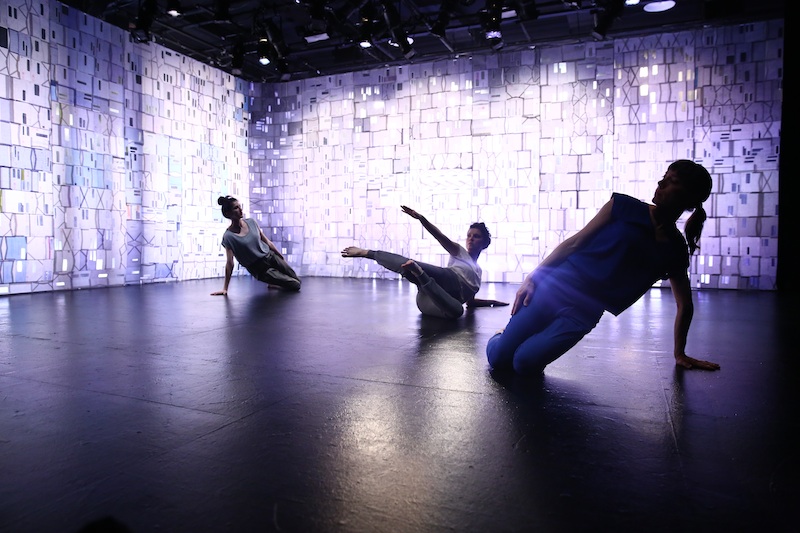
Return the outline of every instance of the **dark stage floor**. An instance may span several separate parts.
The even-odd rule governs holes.
[[[249,278],[233,279],[229,298],[209,296],[223,284],[216,280],[0,297],[0,531],[71,533],[102,517],[112,517],[132,532],[541,532],[611,531],[622,532],[797,532],[800,524],[797,325],[789,298],[776,292],[695,292],[696,314],[689,341],[689,354],[721,363],[719,372],[676,371],[671,354],[674,303],[668,291],[654,290],[620,317],[606,316],[583,342],[548,368],[542,381],[525,381],[490,375],[485,356],[486,341],[507,321],[510,307],[477,309],[453,323],[421,318],[414,304],[414,289],[403,282],[307,277],[299,294],[271,289]],[[485,284],[481,294],[511,301],[517,285]]]

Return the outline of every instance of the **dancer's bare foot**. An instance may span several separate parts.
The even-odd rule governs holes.
[[[403,271],[411,274],[418,278],[423,274],[423,270],[414,260],[410,260],[401,265],[401,269],[403,269]]]
[[[350,246],[343,249],[341,253],[342,257],[367,257],[368,250],[360,248],[354,246]]]

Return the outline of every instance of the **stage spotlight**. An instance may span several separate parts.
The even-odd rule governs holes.
[[[263,37],[259,39],[257,51],[259,58],[258,60],[260,64],[265,66],[270,64],[271,60],[270,58],[270,54],[272,47],[267,38]]]
[[[653,13],[654,12],[661,12],[666,11],[673,8],[677,3],[673,0],[666,0],[662,1],[656,1],[647,3],[644,7],[644,11]]]
[[[402,26],[402,22],[399,14],[391,0],[382,0],[383,12],[384,19],[391,35],[392,40],[399,45],[405,58],[410,59],[417,54],[411,46],[411,42]]]
[[[180,0],[169,0],[167,3],[167,12],[170,16],[175,17],[181,16],[183,11]]]
[[[395,40],[390,38],[388,41],[388,44],[395,47],[400,47],[401,49],[403,45],[402,41],[401,43],[396,42]],[[411,37],[407,37],[405,42],[409,45],[413,45],[414,41],[415,40]]]
[[[360,6],[359,13],[359,21],[358,25],[360,36],[361,47],[366,48],[371,46],[371,42],[375,35],[377,26],[379,21],[379,16],[375,7],[371,2],[367,1]]]
[[[387,41],[390,46],[399,47],[406,58],[410,59],[416,55],[415,51],[412,47],[414,41],[412,37],[407,37],[400,41],[396,41],[392,38]]]
[[[304,30],[304,38],[308,44],[330,39],[328,32],[328,19],[329,13],[325,2],[321,0],[310,0],[305,4],[309,15],[309,21]]]
[[[504,45],[502,34],[500,27],[502,19],[503,0],[486,0],[485,8],[482,13],[483,19],[483,25],[486,40],[494,50],[500,50]]]

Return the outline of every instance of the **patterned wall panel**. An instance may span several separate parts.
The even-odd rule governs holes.
[[[73,289],[220,276],[225,262],[220,243],[225,224],[216,207],[216,195],[231,193],[247,197],[249,112],[246,105],[249,85],[153,43],[147,45],[130,42],[128,33],[56,2],[16,0],[0,11],[0,28],[9,46],[0,46],[0,254],[0,294]]]
[[[271,85],[250,85],[153,43],[145,45],[130,42],[127,33],[52,1],[12,0],[0,13],[0,235],[0,293],[6,294],[222,276],[224,261],[220,240],[226,224],[215,201],[218,195],[235,195],[302,275],[397,278],[372,262],[340,258],[339,251],[350,244],[390,250],[441,265],[447,260],[440,246],[399,208],[406,204],[423,213],[452,238],[461,242],[471,221],[486,222],[494,240],[481,259],[486,281],[518,282],[563,239],[584,225],[616,190],[650,201],[656,183],[672,159],[691,158],[706,164],[715,179],[714,192],[705,207],[710,216],[691,274],[695,287],[774,289],[777,260],[778,169],[783,67],[783,20],[599,42],[562,44]]]
[[[769,22],[588,43],[561,45],[315,79],[263,88],[269,102],[257,113],[264,125],[251,130],[251,143],[265,151],[252,152],[266,161],[253,164],[254,181],[263,189],[251,189],[251,203],[304,220],[300,272],[309,275],[397,278],[369,260],[340,258],[339,251],[347,245],[389,250],[440,265],[447,260],[439,245],[399,209],[407,204],[424,214],[453,239],[462,240],[470,221],[486,221],[495,238],[481,259],[485,281],[520,282],[556,245],[587,223],[615,191],[650,201],[657,183],[671,161],[688,157],[706,165],[715,180],[712,197],[703,205],[709,215],[700,253],[694,257],[691,270],[694,287],[774,289],[777,260],[777,173],[783,66],[783,21]],[[271,231],[279,236],[283,230],[278,217],[273,215]],[[265,190],[264,183],[281,184],[283,191]]]

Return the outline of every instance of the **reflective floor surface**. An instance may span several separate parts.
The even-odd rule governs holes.
[[[405,282],[306,277],[301,293],[277,291],[249,278],[234,278],[228,298],[209,296],[222,285],[219,279],[152,285],[0,297],[0,531],[48,533],[88,531],[173,532],[575,532],[800,531],[800,437],[796,310],[787,296],[772,292],[698,291],[688,353],[723,365],[717,372],[675,370],[672,356],[673,301],[669,291],[656,289],[620,316],[605,315],[596,329],[536,381],[493,375],[485,362],[485,343],[508,319],[510,307],[476,309],[455,322],[422,318],[414,305],[414,289]],[[512,301],[517,285],[484,284],[482,296]]]

